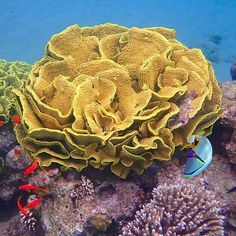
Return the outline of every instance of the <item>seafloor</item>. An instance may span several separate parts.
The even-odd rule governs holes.
[[[223,100],[224,115],[215,125],[210,139],[213,145],[214,154],[212,163],[206,170],[191,180],[183,179],[183,154],[179,153],[170,161],[164,164],[158,163],[149,168],[141,177],[131,173],[126,180],[122,180],[106,171],[91,171],[87,169],[81,173],[69,171],[63,172],[56,168],[46,171],[38,169],[30,178],[24,176],[22,172],[28,161],[27,156],[22,149],[20,158],[15,159],[15,149],[21,149],[16,140],[11,126],[4,126],[0,128],[0,152],[7,164],[11,170],[0,183],[0,236],[6,236],[51,235],[49,236],[63,235],[67,236],[72,235],[108,235],[139,235],[125,233],[128,227],[133,227],[143,232],[149,228],[151,219],[157,221],[161,216],[161,210],[164,205],[169,212],[170,219],[160,221],[160,227],[167,229],[171,227],[171,223],[178,221],[189,215],[194,214],[195,218],[190,218],[188,222],[189,233],[180,235],[226,235],[231,236],[236,235],[236,191],[227,192],[236,185],[236,82],[226,82],[219,85],[223,92]],[[31,212],[30,218],[25,219],[23,215],[19,213],[16,202],[19,195],[19,185],[27,183],[47,188],[49,192],[43,199],[42,204]],[[209,232],[204,234],[193,233],[198,229],[197,216],[208,215],[205,224],[215,229],[214,233]],[[179,190],[188,196],[189,201],[184,201],[179,194]],[[153,204],[161,209],[158,214],[152,210]],[[30,192],[22,200],[23,204],[28,199]],[[139,209],[143,209],[138,215],[134,214]],[[175,235],[174,233],[166,234],[154,234],[157,235]],[[153,197],[156,202],[149,203]],[[155,188],[152,196],[152,189]],[[133,220],[132,224],[127,223]],[[31,194],[30,198],[35,198]],[[163,195],[168,192],[167,196]]]

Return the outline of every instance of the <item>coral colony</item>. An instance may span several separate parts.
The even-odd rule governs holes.
[[[205,58],[200,49],[189,49],[175,38],[176,34],[174,30],[162,27],[144,28],[129,28],[112,24],[105,24],[92,27],[81,27],[74,25],[53,36],[46,45],[45,56],[31,67],[28,63],[0,61],[0,129],[11,123],[20,145],[7,156],[6,161],[20,170],[23,180],[17,187],[20,192],[16,202],[22,216],[20,221],[29,232],[39,235],[40,222],[44,222],[44,230],[49,232],[56,231],[60,235],[72,235],[95,225],[101,231],[105,231],[113,220],[120,223],[119,234],[123,236],[180,235],[224,235],[223,218],[220,212],[221,207],[215,196],[208,191],[190,184],[184,185],[180,183],[168,185],[163,184],[155,187],[150,201],[150,195],[140,182],[120,181],[131,173],[138,178],[135,174],[142,175],[145,169],[150,170],[153,164],[170,161],[176,151],[188,150],[185,172],[185,177],[192,177],[203,171],[209,164],[212,158],[212,147],[206,136],[211,134],[213,125],[223,113],[221,102],[222,95],[210,62]],[[0,158],[0,181],[5,169],[4,159]],[[84,175],[84,171],[93,175],[92,179]],[[31,163],[27,162],[22,156],[29,157]],[[198,137],[190,142],[191,137]]]
[[[24,92],[15,88],[18,103],[17,108],[23,116],[24,125],[16,127],[16,134],[19,142],[34,157],[38,156],[40,167],[47,167],[54,163],[62,165],[65,169],[72,168],[80,171],[89,166],[102,170],[109,166],[115,175],[125,178],[131,170],[140,174],[151,165],[154,160],[166,161],[170,159],[177,147],[184,148],[189,147],[188,136],[195,134],[209,135],[213,124],[222,115],[221,102],[221,93],[211,65],[205,58],[200,49],[189,49],[175,39],[175,30],[163,28],[127,28],[110,24],[100,26],[80,28],[76,25],[71,26],[64,31],[52,37],[46,47],[46,55],[35,64],[30,74]],[[179,107],[184,104],[187,109],[183,114]]]
[[[144,205],[142,209],[136,213],[135,219],[123,228],[123,232],[121,236],[154,236],[158,235],[161,236],[194,235],[224,235],[223,218],[219,213],[220,209],[219,204],[211,193],[202,188],[198,188],[191,185],[182,186],[178,185],[164,185],[153,189],[153,198],[150,203]]]

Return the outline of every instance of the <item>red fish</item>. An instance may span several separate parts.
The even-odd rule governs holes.
[[[5,121],[1,120],[0,121],[0,127],[4,125],[5,123]]]
[[[27,204],[24,208],[28,209],[32,209],[36,207],[41,203],[42,199],[40,198],[36,198],[38,199],[33,200]]]
[[[24,175],[28,175],[35,171],[35,170],[38,166],[38,162],[39,158],[37,157],[36,157],[33,162],[31,166],[26,169],[23,173]]]
[[[24,206],[23,208],[20,202],[22,197],[21,195],[18,199],[17,204],[19,209],[24,216],[27,217],[27,214],[28,216],[26,209],[25,211]]]
[[[14,150],[14,154],[18,156],[21,155],[22,151],[19,149],[15,148]]]
[[[18,115],[16,114],[11,117],[12,118],[13,126],[17,126],[16,125],[21,123],[21,117]]]
[[[30,192],[33,191],[41,195],[47,195],[49,192],[49,190],[45,188],[40,187],[32,185],[23,185],[19,186],[20,191],[21,190],[28,191]]]
[[[43,190],[47,190],[45,189],[37,186],[31,185],[23,185],[19,186],[20,191],[21,190],[30,191]]]

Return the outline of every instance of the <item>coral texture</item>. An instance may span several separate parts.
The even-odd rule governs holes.
[[[89,165],[99,169],[103,169],[110,166],[112,172],[124,179],[131,170],[140,174],[155,160],[165,161],[170,159],[176,147],[184,148],[188,146],[187,137],[192,134],[210,134],[213,124],[222,113],[221,104],[221,93],[210,62],[206,60],[200,49],[189,49],[176,40],[174,30],[163,28],[127,28],[111,24],[97,26],[81,28],[76,25],[71,26],[62,32],[53,36],[46,46],[46,56],[34,65],[24,92],[15,91],[18,96],[19,106],[22,110],[24,123],[22,128],[18,127],[17,132],[17,138],[24,148],[36,156],[40,157],[40,165],[46,167],[55,162],[67,168],[74,168],[80,171]]]
[[[49,188],[50,192],[53,194],[53,198],[45,199],[44,203],[42,206],[42,217],[43,227],[49,235],[70,235],[77,230],[82,231],[86,228],[87,224],[91,224],[95,227],[95,223],[94,221],[106,223],[108,219],[116,221],[127,218],[130,218],[142,202],[143,196],[143,190],[136,184],[132,182],[126,181],[116,178],[117,179],[108,178],[104,181],[95,183],[87,177],[82,176],[79,178],[75,176],[68,178],[61,177],[55,180]]]
[[[224,114],[220,122],[223,126],[228,128],[232,130],[232,134],[230,134],[230,139],[227,144],[225,142],[225,147],[227,154],[229,158],[232,163],[236,164],[236,81],[232,81],[234,82],[229,82],[223,83],[220,85],[223,92],[224,92],[224,96],[222,100],[222,104],[224,108]]]
[[[224,228],[222,224],[224,217],[219,214],[219,202],[213,199],[215,198],[213,194],[201,188],[194,187],[193,185],[163,185],[154,189],[153,194],[153,198],[150,203],[144,205],[142,209],[136,213],[135,219],[126,225],[123,229],[121,236],[141,236],[139,235],[148,236],[167,236],[186,235],[190,236],[201,235],[224,236]]]
[[[7,121],[9,120],[10,109],[14,103],[15,94],[11,91],[15,88],[20,89],[22,89],[25,82],[30,71],[32,67],[30,64],[21,61],[11,62],[5,61],[7,60],[0,59],[0,119]]]

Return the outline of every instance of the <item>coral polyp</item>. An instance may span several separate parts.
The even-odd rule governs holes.
[[[16,128],[18,140],[31,155],[40,157],[39,165],[46,167],[56,162],[66,168],[74,168],[80,171],[91,164],[94,168],[103,169],[110,166],[112,172],[120,177],[125,178],[131,170],[140,174],[156,160],[165,161],[169,160],[177,147],[182,148],[188,147],[188,136],[195,134],[207,135],[211,133],[212,126],[222,113],[221,104],[221,92],[219,88],[210,62],[206,60],[200,49],[190,49],[185,46],[175,39],[175,31],[161,27],[151,28],[128,28],[111,24],[106,24],[97,26],[80,28],[76,25],[71,26],[62,32],[53,36],[46,46],[46,55],[34,65],[24,91],[15,90],[23,117],[23,125]]]

